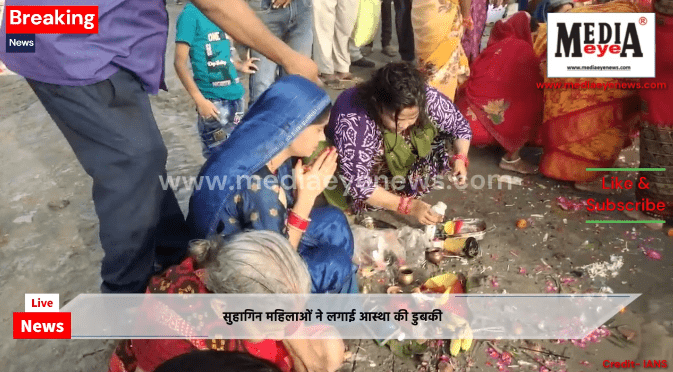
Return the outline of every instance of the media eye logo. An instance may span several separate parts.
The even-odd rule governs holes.
[[[642,49],[635,22],[631,22],[624,25],[619,22],[612,24],[604,22],[596,23],[587,22],[589,23],[572,23],[569,30],[565,23],[561,23],[557,24],[558,30],[557,39],[557,48],[555,53],[555,57],[584,57],[585,54],[592,54],[596,53],[598,58],[602,58],[608,53],[617,55],[621,58],[627,57],[627,50],[631,50],[631,56],[639,58],[643,57]],[[624,27],[626,32],[621,32]]]
[[[549,13],[547,29],[547,77],[552,78],[651,78],[655,76],[655,26],[654,13]]]
[[[7,53],[35,53],[35,34],[7,34],[6,37],[6,45],[5,45]]]

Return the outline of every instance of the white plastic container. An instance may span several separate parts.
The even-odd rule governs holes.
[[[425,234],[427,239],[432,243],[432,240],[433,242],[436,231],[437,226],[438,225],[434,224],[433,225],[429,225],[425,227]],[[431,210],[438,214],[439,214],[443,217],[445,216],[446,208],[447,210],[447,206],[444,202],[439,202],[432,207]]]

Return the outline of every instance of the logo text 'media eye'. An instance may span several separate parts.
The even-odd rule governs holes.
[[[557,49],[554,56],[557,57],[585,57],[586,55],[595,54],[599,57],[603,57],[607,54],[619,55],[619,57],[628,57],[627,51],[631,50],[630,57],[643,57],[640,41],[635,23],[605,23],[585,22],[583,23],[570,23],[569,29],[567,23],[557,23],[558,35]]]

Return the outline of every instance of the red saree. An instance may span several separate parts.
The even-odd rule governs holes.
[[[520,149],[530,140],[534,130],[542,120],[543,92],[536,85],[542,81],[538,59],[533,49],[529,18],[525,12],[519,12],[505,22],[499,20],[493,28],[487,48],[477,57],[471,66],[471,75],[460,91],[457,106],[469,121],[473,132],[472,144],[476,146],[498,144],[510,152]]]
[[[667,89],[644,89],[639,92],[643,102],[643,108],[640,132],[640,168],[666,168],[664,172],[641,172],[639,176],[644,177],[649,185],[649,189],[636,189],[636,199],[647,198],[653,202],[664,202],[666,206],[663,212],[645,212],[652,216],[661,219],[673,219],[673,109],[670,90],[673,86],[673,30],[673,0],[655,0],[656,24],[656,79],[642,79],[640,84],[666,83]]]
[[[124,341],[117,347],[110,360],[109,372],[134,372],[138,367],[145,372],[151,372],[164,362],[180,355],[196,350],[212,350],[245,352],[273,363],[284,372],[291,372],[293,363],[281,341],[271,340],[253,341],[215,339],[211,340],[197,339],[173,340],[128,340]],[[196,269],[193,258],[188,258],[179,265],[172,267],[162,274],[152,277],[146,293],[173,293],[177,294],[192,293],[209,293],[204,283],[204,271]],[[152,326],[177,328],[182,330],[185,334],[193,334],[190,326],[182,319],[177,319],[168,313],[162,313],[163,309],[152,309],[153,319],[160,323]],[[209,306],[195,306],[194,315],[203,319],[203,328],[207,329],[211,327],[210,323],[215,323],[215,315]]]

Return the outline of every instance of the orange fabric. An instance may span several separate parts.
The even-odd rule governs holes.
[[[538,139],[544,147],[544,153],[540,166],[541,173],[548,177],[566,181],[589,182],[603,175],[597,172],[586,172],[585,167],[609,167],[613,165],[622,149],[629,144],[630,135],[635,129],[638,117],[638,99],[636,90],[606,89],[546,89],[544,93],[544,101],[543,124],[540,130]],[[575,13],[626,13],[647,12],[643,7],[626,0],[617,0],[609,3],[571,9]],[[581,83],[586,81],[604,84],[627,82],[633,82],[633,79],[585,78],[544,78],[545,83]],[[536,54],[542,59],[542,71],[546,71],[546,26],[539,29],[535,45]]]

